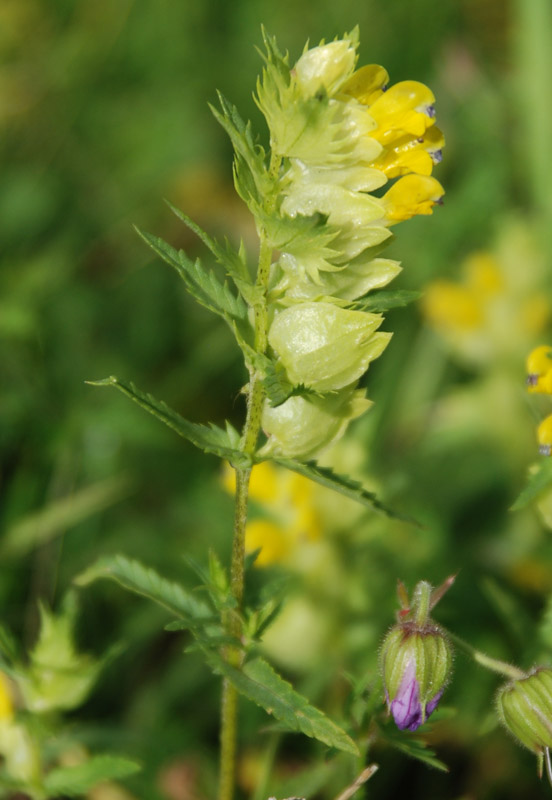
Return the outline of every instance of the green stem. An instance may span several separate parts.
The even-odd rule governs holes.
[[[480,665],[489,670],[515,680],[518,680],[527,677],[526,673],[512,665],[497,659],[495,659],[479,651],[460,638],[453,634],[449,633],[450,637],[458,647],[469,655]]]
[[[234,525],[230,580],[232,594],[236,602],[236,609],[226,613],[223,620],[226,634],[239,639],[241,633],[240,613],[242,606],[244,590],[245,535],[247,516],[248,494],[251,469],[236,469],[236,488]],[[232,800],[234,794],[237,741],[238,701],[237,692],[228,680],[224,678],[222,691],[220,745],[220,772],[218,800]],[[273,251],[265,232],[261,230],[258,268],[256,282],[258,294],[254,308],[254,343],[256,352],[265,354],[268,342],[268,321],[267,292]],[[250,365],[250,378],[247,396],[247,410],[241,443],[241,451],[252,456],[255,452],[260,431],[263,405],[265,394],[261,374]],[[242,653],[238,648],[228,647],[225,653],[226,660],[234,666],[240,667]],[[275,183],[279,171],[281,159],[272,153],[269,172]],[[275,196],[267,201],[266,211],[268,216],[275,211]]]

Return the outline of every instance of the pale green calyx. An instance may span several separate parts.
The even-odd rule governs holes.
[[[269,440],[261,450],[259,455],[282,455],[303,459],[308,459],[313,457],[324,448],[338,440],[343,434],[349,422],[363,414],[373,404],[366,398],[363,390],[348,387],[338,392],[321,397],[314,396],[310,397],[292,396],[282,404],[274,408],[269,403],[265,404],[262,420],[262,427]]]
[[[17,669],[16,679],[27,709],[36,713],[42,713],[54,710],[65,710],[74,708],[84,701],[97,677],[102,664],[86,654],[78,653],[75,647],[73,633],[75,608],[70,605],[61,615],[55,615],[43,607],[40,608],[41,627],[38,640],[30,655],[30,665]]]
[[[511,681],[499,689],[496,698],[496,706],[499,717],[504,725],[522,745],[533,751],[538,757],[542,756],[546,748],[552,748],[552,668],[536,667],[526,677]]]
[[[376,332],[382,321],[381,315],[347,310],[325,301],[295,304],[276,315],[269,332],[269,342],[285,368],[290,382],[295,385],[303,385],[319,392],[335,391],[354,383],[366,371],[371,361],[378,357],[387,345],[392,334]]]

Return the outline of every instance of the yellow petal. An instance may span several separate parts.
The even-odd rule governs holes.
[[[355,72],[346,82],[341,88],[342,92],[355,98],[363,105],[371,105],[383,92],[389,81],[389,76],[386,70],[382,67],[378,65],[366,65]]]
[[[399,179],[381,199],[386,211],[385,215],[390,225],[410,218],[418,214],[425,215],[431,214],[434,205],[440,202],[444,194],[444,190],[440,183],[434,178],[427,176],[410,174]]]
[[[10,720],[13,716],[13,707],[11,691],[8,680],[4,674],[0,672],[0,720]]]
[[[381,170],[389,179],[413,172],[422,175],[430,175],[434,164],[440,162],[445,141],[442,132],[436,125],[426,131],[424,136],[416,137],[409,135],[402,137],[383,149],[382,154],[369,166]]]
[[[467,283],[477,292],[483,295],[487,296],[496,294],[504,288],[504,280],[503,273],[499,264],[493,256],[484,252],[472,254],[466,261],[464,267]]]
[[[552,453],[552,415],[548,415],[539,425],[537,431],[537,437],[539,445],[539,452],[543,455],[550,456]]]
[[[531,351],[526,361],[527,379],[527,384],[529,392],[538,393],[548,393],[549,375],[552,377],[552,347],[548,345],[540,345]]]
[[[369,109],[370,114],[378,126],[370,135],[385,145],[407,134],[419,137],[423,136],[428,128],[434,124],[434,96],[430,89],[423,84],[415,81],[404,81],[394,85],[376,99]]]

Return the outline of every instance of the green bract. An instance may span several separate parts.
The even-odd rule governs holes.
[[[364,413],[372,404],[365,396],[364,391],[349,388],[333,393],[321,398],[315,396],[311,397],[293,396],[274,409],[267,402],[263,411],[262,426],[268,437],[268,442],[261,451],[261,455],[284,455],[308,460],[322,449],[338,439],[344,432],[349,422]]]
[[[389,341],[391,333],[374,333],[382,321],[381,315],[348,310],[326,302],[311,302],[294,305],[276,315],[269,332],[269,343],[279,357],[286,370],[289,380],[295,385],[303,385],[319,392],[327,392],[341,389],[357,380],[367,369],[371,361],[379,356]]]

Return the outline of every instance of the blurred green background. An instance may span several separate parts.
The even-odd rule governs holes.
[[[252,223],[232,188],[230,145],[208,110],[219,88],[267,140],[261,117],[251,97],[261,60],[261,23],[296,60],[308,38],[312,44],[360,26],[360,63],[382,63],[394,82],[410,78],[428,83],[437,97],[438,122],[448,141],[437,176],[447,190],[443,209],[400,226],[388,254],[404,263],[396,288],[421,289],[437,279],[463,283],[462,263],[475,250],[491,253],[504,273],[501,314],[491,330],[483,318],[468,349],[452,312],[435,325],[422,304],[390,312],[384,329],[395,331],[391,344],[366,381],[376,407],[351,432],[336,457],[341,469],[360,475],[390,502],[424,522],[420,530],[340,506],[326,497],[312,502],[335,504],[323,531],[329,549],[316,568],[287,566],[291,600],[318,609],[305,628],[314,638],[306,661],[288,659],[285,633],[271,643],[274,657],[308,696],[341,714],[345,672],[375,675],[378,642],[394,616],[396,579],[438,581],[459,570],[456,584],[439,608],[439,621],[484,650],[527,667],[537,658],[551,659],[552,628],[541,622],[552,592],[552,541],[545,512],[508,512],[536,455],[534,427],[548,406],[524,394],[524,359],[530,347],[550,340],[552,185],[550,85],[552,41],[549,0],[364,0],[277,2],[266,0],[0,0],[0,492],[1,618],[28,647],[36,635],[38,598],[56,605],[76,574],[101,554],[124,552],[194,586],[183,554],[204,558],[210,545],[228,558],[233,500],[222,487],[217,460],[201,455],[116,394],[83,383],[115,374],[162,398],[188,419],[241,422],[244,410],[239,391],[246,378],[237,350],[223,325],[193,304],[168,268],[151,255],[132,229],[135,224],[198,256],[201,248],[162,202],[166,197],[214,235],[244,240],[253,255],[256,245]],[[144,772],[128,784],[135,797],[183,800],[212,796],[216,761],[218,686],[195,655],[183,656],[183,638],[162,632],[164,614],[110,586],[98,585],[81,596],[80,637],[84,648],[99,654],[116,640],[125,644],[78,718],[87,721],[86,746],[110,746],[143,760]],[[432,745],[451,769],[446,776],[379,744],[372,755],[382,766],[366,792],[372,798],[392,798],[407,787],[410,798],[539,798],[548,792],[535,777],[533,759],[496,728],[491,707],[496,680],[459,656],[445,714],[432,731]],[[243,712],[241,791],[250,795],[258,762],[256,729],[267,720],[248,705]],[[289,736],[275,750],[276,773],[286,777],[305,769],[320,749]],[[541,296],[546,307],[541,327],[515,316],[522,301]],[[335,776],[310,794],[330,797],[341,786]],[[302,777],[293,792],[308,794]]]

